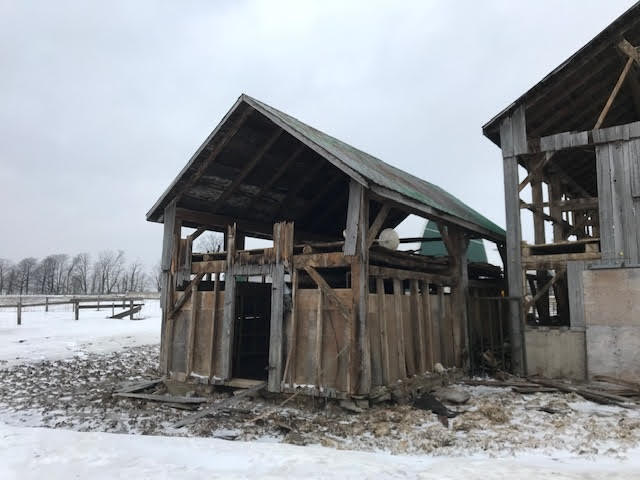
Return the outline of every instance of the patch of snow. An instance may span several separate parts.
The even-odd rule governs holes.
[[[128,319],[109,319],[110,307],[101,310],[81,309],[79,320],[75,321],[73,312],[70,307],[51,309],[47,313],[42,306],[22,313],[22,325],[16,325],[16,309],[0,309],[0,367],[39,362],[43,360],[54,360],[86,355],[87,352],[98,353],[106,353],[137,345],[158,344],[160,337],[161,311],[158,300],[145,300],[145,305],[138,315],[144,319],[140,321],[132,321]]]

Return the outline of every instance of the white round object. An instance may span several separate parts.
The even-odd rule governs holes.
[[[400,244],[399,237],[395,230],[390,228],[386,228],[379,234],[378,244],[383,247],[392,250],[396,250]]]

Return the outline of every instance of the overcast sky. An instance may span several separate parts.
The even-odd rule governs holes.
[[[444,188],[504,227],[502,169],[499,149],[481,135],[481,126],[630,7],[631,0],[399,2],[351,1],[247,1],[243,2],[49,1],[0,0],[0,257],[16,260],[26,256],[119,249],[151,266],[158,261],[163,227],[146,222],[144,215],[241,93],[249,94],[394,165]],[[422,224],[405,225],[402,234],[419,235]]]

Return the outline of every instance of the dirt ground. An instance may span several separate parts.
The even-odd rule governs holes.
[[[636,410],[597,405],[573,394],[543,393],[524,395],[503,388],[455,386],[470,393],[470,399],[466,404],[448,407],[459,414],[446,427],[430,412],[407,405],[378,404],[360,413],[348,412],[331,401],[298,398],[283,408],[275,408],[282,399],[241,399],[230,409],[224,409],[187,427],[176,429],[173,424],[194,412],[173,408],[162,403],[112,397],[112,393],[125,383],[157,378],[158,346],[142,346],[107,355],[90,355],[59,361],[17,366],[0,370],[0,420],[9,425],[38,426],[76,430],[152,435],[211,436],[233,440],[277,441],[302,445],[315,444],[341,449],[390,452],[400,454],[467,455],[479,452],[502,456],[533,449],[551,455],[559,449],[587,456],[602,454],[623,458],[627,449],[638,446],[640,439],[640,412]],[[215,392],[211,401],[230,396],[230,392]],[[252,421],[263,415],[264,420]]]

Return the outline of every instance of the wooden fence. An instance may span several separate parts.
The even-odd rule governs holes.
[[[55,297],[44,296],[44,301],[24,301],[26,297],[18,296],[16,303],[0,303],[0,309],[5,308],[16,308],[16,315],[17,325],[22,325],[22,311],[24,308],[37,307],[43,307],[47,313],[50,306],[61,305],[72,305],[74,314],[74,319],[79,321],[79,311],[82,309],[94,309],[98,310],[106,308],[111,308],[112,314],[112,318],[121,318],[126,315],[118,314],[116,317],[115,308],[130,309],[126,312],[132,320],[133,315],[139,311],[144,304],[144,299],[159,299],[158,295],[152,294],[144,294],[140,295],[112,295],[108,296],[100,295],[87,295],[67,297]],[[35,298],[42,299],[42,295]]]

